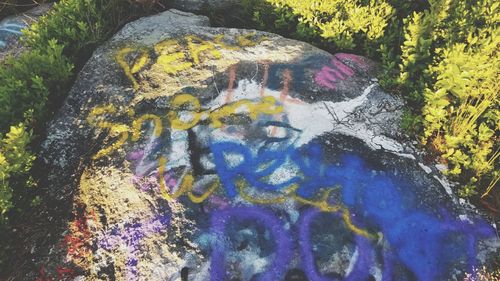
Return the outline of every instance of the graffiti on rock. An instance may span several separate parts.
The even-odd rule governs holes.
[[[166,93],[167,105],[147,113],[139,103],[123,110],[110,103],[91,109],[87,122],[101,132],[107,132],[110,144],[95,153],[94,160],[122,155],[129,161],[134,185],[142,192],[154,194],[158,199],[190,206],[197,205],[187,216],[199,228],[183,237],[196,244],[205,265],[179,270],[185,280],[234,280],[294,280],[292,276],[301,276],[311,280],[445,280],[456,266],[469,273],[477,266],[476,247],[478,241],[494,235],[493,229],[483,221],[470,222],[457,219],[446,207],[436,212],[437,206],[425,206],[420,203],[418,189],[409,181],[376,168],[361,155],[351,152],[332,151],[333,141],[329,132],[366,100],[376,85],[368,85],[363,93],[347,102],[303,97],[300,93],[304,79],[333,90],[338,82],[356,77],[356,72],[340,60],[350,60],[362,68],[367,66],[359,57],[341,54],[325,64],[312,63],[318,58],[306,58],[308,69],[281,63],[255,62],[255,72],[250,63],[240,63],[228,67],[227,72],[219,75],[227,86],[214,92],[195,91],[185,86],[185,91]],[[137,90],[139,86],[138,74],[153,64],[159,64],[167,74],[180,74],[205,61],[222,59],[221,49],[235,50],[256,44],[247,35],[237,38],[235,45],[225,44],[220,36],[210,42],[191,35],[178,40],[168,39],[148,48],[123,48],[118,53],[116,60]],[[98,247],[106,251],[127,251],[127,280],[139,280],[141,275],[139,271],[141,240],[153,234],[168,235],[170,215],[160,214],[158,218],[145,222],[128,224],[110,230],[98,239]],[[133,53],[137,55],[131,64],[128,56]]]
[[[96,240],[99,247],[105,250],[111,251],[115,250],[120,251],[126,251],[127,259],[125,263],[127,270],[126,280],[139,280],[137,266],[141,250],[141,241],[154,234],[160,234],[165,232],[169,223],[170,217],[166,211],[166,214],[162,214],[152,220],[140,222],[128,222],[123,225],[123,227],[115,227],[102,235]]]
[[[0,22],[0,50],[6,47],[9,41],[8,40],[13,37],[17,37],[21,35],[23,35],[22,34],[21,30],[28,26],[24,23],[15,20],[7,19]]]
[[[39,275],[36,280],[36,281],[40,281],[67,280],[72,280],[76,277],[76,273],[74,269],[70,268],[62,267],[57,267],[56,270],[56,276],[54,277],[47,273],[44,267],[42,266],[39,271]]]
[[[339,81],[343,80],[354,75],[354,71],[335,57],[333,57],[329,65],[323,66],[319,72],[315,76],[315,81],[320,85],[332,89],[336,88],[335,84]]]
[[[134,89],[138,90],[139,86],[136,76],[149,65],[155,64],[159,65],[164,72],[173,75],[183,71],[187,71],[193,67],[202,63],[207,60],[218,60],[222,58],[221,50],[237,50],[242,48],[255,46],[260,42],[266,40],[266,37],[254,38],[256,33],[248,33],[234,37],[232,45],[224,42],[225,38],[224,34],[216,36],[211,40],[204,39],[193,35],[188,35],[180,39],[168,39],[158,43],[152,48],[136,48],[126,47],[121,49],[117,52],[116,59],[123,70],[128,79],[132,82]],[[127,56],[132,56],[132,62],[127,62]]]
[[[77,275],[77,268],[82,268],[91,263],[93,258],[92,246],[93,244],[93,233],[90,225],[97,221],[95,213],[91,210],[89,211],[87,206],[82,203],[76,203],[72,214],[73,218],[69,223],[69,233],[64,236],[60,246],[66,253],[66,258],[63,265],[58,265],[51,271],[48,266],[42,265],[39,268],[39,274],[36,281],[69,280],[73,280]]]

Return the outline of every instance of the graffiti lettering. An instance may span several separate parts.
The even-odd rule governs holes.
[[[154,46],[155,51],[158,55],[157,63],[163,66],[164,71],[169,74],[173,74],[190,68],[194,65],[190,62],[185,61],[186,57],[181,47],[176,40],[166,40],[161,42]]]
[[[92,125],[101,129],[109,129],[109,136],[113,138],[117,138],[118,137],[117,141],[110,146],[101,150],[94,155],[93,158],[97,159],[109,154],[114,151],[118,149],[125,144],[129,137],[129,133],[130,129],[127,125],[118,123],[113,123],[106,121],[101,121],[102,118],[97,118],[98,116],[108,114],[113,114],[117,112],[117,109],[112,105],[107,105],[109,106],[97,107],[92,110],[87,118],[87,122]]]
[[[134,89],[138,89],[139,85],[137,81],[133,75],[138,72],[149,62],[149,58],[146,50],[142,49],[139,50],[128,47],[122,49],[116,54],[115,58],[118,63],[122,68],[125,74],[130,80],[133,84]],[[125,59],[127,55],[136,51],[140,51],[138,58],[133,62],[131,66],[127,63]]]
[[[320,96],[297,95],[304,83],[294,83],[294,79],[305,80],[313,72],[317,84],[334,90],[339,82],[355,75],[354,70],[343,64],[340,59],[359,70],[364,70],[363,60],[347,55],[339,55],[319,70],[323,57],[308,57],[308,69],[292,68],[287,64],[257,63],[254,72],[251,63],[228,66],[228,71],[213,79],[218,82],[223,77],[226,88],[210,100],[205,92],[200,99],[190,94],[180,92],[168,99],[169,110],[162,115],[146,113],[141,115],[130,109],[127,117],[121,119],[114,104],[93,109],[87,119],[92,126],[108,131],[114,143],[96,154],[96,158],[108,155],[131,139],[134,152],[129,154],[135,174],[134,182],[165,205],[184,204],[188,207],[200,204],[181,215],[190,223],[194,222],[200,229],[185,232],[189,240],[198,243],[204,265],[196,268],[188,264],[178,271],[185,278],[196,275],[197,280],[224,280],[234,278],[245,280],[281,280],[291,272],[313,281],[354,280],[407,280],[412,278],[420,280],[444,280],[456,264],[466,264],[471,269],[476,266],[476,246],[477,240],[494,235],[491,227],[481,222],[468,224],[445,212],[437,213],[417,200],[414,186],[389,171],[380,171],[368,165],[363,158],[352,153],[340,154],[339,150],[329,150],[333,126],[322,124],[330,121],[327,110],[317,106],[323,103],[337,104],[329,100],[319,102]],[[165,73],[174,75],[222,57],[224,50],[237,49],[252,42],[242,38],[236,46],[223,42],[224,35],[211,39],[189,36],[176,40],[168,39],[154,46],[155,56],[145,49],[123,49],[120,57],[126,74],[131,80],[152,63],[160,64]],[[127,280],[139,280],[138,254],[144,239],[168,229],[169,218],[161,216],[150,221],[126,224],[115,228],[98,237],[99,247],[109,251],[127,250]],[[238,80],[237,71],[262,77],[261,84],[252,79]],[[357,107],[370,92],[372,85],[363,94],[352,107]],[[333,245],[332,240],[343,241],[343,245]],[[313,115],[302,111],[316,110]],[[336,114],[349,114],[339,110]]]
[[[347,227],[359,235],[374,239],[377,237],[369,233],[365,230],[358,228],[352,223],[349,211],[340,205],[333,205],[329,202],[331,190],[323,190],[323,194],[318,201],[304,198],[294,193],[299,189],[299,185],[304,183],[298,178],[294,178],[278,185],[274,185],[260,181],[260,179],[269,177],[278,167],[284,163],[289,154],[275,151],[273,152],[268,151],[258,155],[259,160],[255,160],[251,155],[251,153],[242,146],[234,143],[220,143],[212,145],[216,166],[222,168],[218,172],[227,194],[230,198],[234,198],[238,194],[248,202],[262,205],[283,203],[290,198],[300,203],[313,206],[325,212],[329,212],[340,213],[345,222]],[[182,177],[180,186],[171,189],[176,190],[173,194],[169,194],[163,176],[165,172],[166,160],[163,156],[159,162],[159,175],[160,191],[163,197],[167,200],[173,200],[187,193],[193,203],[200,203],[204,201],[221,186],[218,180],[214,181],[209,187],[206,192],[199,196],[195,196],[192,191],[194,179],[190,172]],[[253,187],[261,188],[265,190],[277,191],[280,190],[285,192],[278,196],[280,197],[260,199],[246,193],[244,189],[246,184],[240,177],[244,178]],[[236,152],[243,156],[242,162],[238,165],[230,168],[224,157],[231,152]],[[249,173],[253,169],[248,169],[249,165],[262,165],[267,167],[256,173]],[[305,160],[301,160],[301,163],[313,161],[312,157]],[[284,157],[277,160],[277,155]],[[318,174],[315,178],[319,178]]]
[[[229,45],[223,42],[224,35],[215,36],[213,40],[205,40],[199,37],[193,35],[189,35],[180,40],[168,39],[158,43],[153,46],[155,56],[150,55],[150,50],[147,48],[138,48],[126,47],[119,50],[115,56],[115,58],[127,77],[132,83],[135,90],[139,89],[139,84],[134,75],[140,72],[150,63],[161,65],[165,73],[173,75],[183,71],[187,70],[208,60],[218,60],[222,58],[221,50],[238,50],[242,48],[254,46],[265,40],[265,37],[254,39],[256,33],[247,33],[247,34],[236,36],[235,40],[237,45]],[[129,63],[126,58],[133,54],[135,58]],[[157,57],[155,62],[152,57]],[[185,50],[189,51],[186,54]]]
[[[299,238],[300,254],[303,264],[304,270],[310,280],[333,281],[333,279],[320,275],[317,271],[312,251],[313,247],[311,240],[311,234],[310,232],[311,224],[314,219],[320,212],[314,209],[308,209],[302,215],[299,223],[300,227]],[[370,267],[374,260],[374,252],[370,245],[370,242],[361,236],[356,236],[356,244],[358,251],[358,257],[353,269],[344,280],[368,280]]]
[[[211,281],[227,280],[224,264],[228,244],[224,243],[225,231],[227,224],[232,220],[250,220],[257,221],[268,227],[276,243],[274,257],[272,264],[268,266],[269,269],[262,273],[258,280],[269,281],[279,280],[284,274],[287,268],[289,262],[292,256],[292,242],[289,235],[278,218],[268,211],[257,207],[241,207],[237,208],[231,208],[214,212],[212,216],[211,225],[211,230],[215,237],[212,248],[211,263]]]
[[[274,98],[269,96],[263,97],[260,101],[242,100],[229,104],[223,106],[215,110],[202,110],[198,99],[192,95],[186,94],[180,94],[175,96],[171,102],[173,109],[166,115],[172,129],[181,130],[187,130],[197,125],[200,121],[208,119],[213,127],[218,128],[222,126],[223,118],[236,114],[241,114],[246,112],[253,120],[257,119],[260,114],[271,115],[282,112],[283,108],[279,106]],[[118,138],[112,145],[101,150],[95,154],[93,158],[97,159],[107,155],[123,146],[129,138],[130,132],[132,132],[132,141],[138,141],[141,133],[140,130],[143,124],[147,121],[153,121],[155,126],[154,133],[156,137],[160,136],[163,130],[163,125],[161,117],[151,114],[146,114],[139,117],[132,122],[132,128],[126,124],[103,121],[103,116],[117,114],[117,108],[112,105],[97,107],[92,110],[87,118],[87,122],[93,126],[102,129],[108,129],[110,138]],[[191,118],[186,121],[186,111],[190,114]],[[182,116],[178,113],[185,113]],[[189,106],[189,110],[185,109]]]

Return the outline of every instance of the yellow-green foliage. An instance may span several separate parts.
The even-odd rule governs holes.
[[[45,48],[51,40],[57,40],[58,43],[64,46],[64,54],[75,63],[80,59],[85,58],[89,55],[93,48],[120,25],[129,15],[132,11],[129,2],[122,0],[61,0],[56,3],[47,14],[40,18],[38,22],[31,26],[31,28],[24,31],[25,35],[23,39],[31,48],[41,49]]]
[[[467,37],[463,34],[466,42],[451,44],[435,51],[439,54],[440,60],[429,68],[436,77],[436,83],[425,91],[425,105],[423,109],[425,130],[423,138],[424,142],[430,141],[433,145],[449,163],[450,169],[448,173],[454,177],[463,179],[466,183],[461,190],[463,196],[474,195],[477,191],[476,185],[486,186],[485,194],[489,193],[499,180],[498,161],[499,152],[498,139],[500,120],[499,104],[500,90],[500,59],[498,55],[500,48],[500,39],[498,27],[499,4],[492,1],[484,1],[478,11],[485,20],[484,26],[469,29]]]
[[[439,0],[417,1],[391,0],[377,1],[364,0],[261,0],[275,7],[275,16],[263,13],[260,7],[254,17],[262,27],[280,32],[287,23],[297,29],[294,33],[282,32],[308,41],[332,51],[349,50],[371,57],[382,62],[381,85],[404,97],[408,102],[408,108],[403,117],[402,124],[409,132],[420,135],[423,144],[427,144],[441,159],[449,164],[448,175],[461,183],[460,195],[469,196],[481,191],[485,197],[497,184],[500,176],[499,165],[499,80],[499,37],[500,3],[495,0]],[[257,7],[255,0],[244,0]],[[274,20],[274,27],[268,24],[269,19]]]
[[[26,126],[22,123],[17,126],[12,126],[4,139],[0,134],[0,218],[0,223],[5,218],[5,214],[9,209],[13,207],[12,200],[13,191],[12,188],[11,179],[14,177],[27,174],[35,157],[26,149],[31,139],[31,132],[27,130]],[[28,178],[24,185],[30,185],[30,179]]]
[[[355,35],[361,35],[368,40],[373,40],[379,38],[384,34],[384,30],[394,10],[386,1],[376,1],[372,0],[364,4],[360,3],[365,1],[325,0],[267,0],[271,3],[278,7],[282,7],[286,6],[292,9],[293,13],[299,17],[299,21],[309,26],[318,30],[320,35],[327,40],[333,42],[337,47],[347,49],[355,47]]]
[[[409,17],[404,20],[405,28],[405,40],[401,48],[401,58],[399,83],[414,85],[415,90],[422,89],[425,83],[429,81],[424,73],[431,58],[431,48],[432,40],[430,37],[432,27],[432,23],[429,15],[429,11],[423,12],[415,12]]]
[[[461,196],[471,196],[481,191],[485,197],[497,184],[500,176],[498,165],[499,148],[498,144],[499,124],[500,60],[498,55],[500,39],[498,26],[500,17],[500,3],[493,0],[470,1],[462,0],[430,0],[430,9],[416,13],[404,20],[404,40],[401,50],[400,72],[398,82],[403,88],[416,113],[422,113],[423,127],[422,142],[431,144],[431,148],[436,151],[449,166],[448,175],[462,183],[459,191]]]

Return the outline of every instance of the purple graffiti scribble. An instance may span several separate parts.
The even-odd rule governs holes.
[[[322,213],[318,210],[312,208],[305,211],[302,215],[298,225],[300,226],[299,235],[300,253],[304,271],[311,281],[335,281],[338,279],[333,279],[322,275],[317,271],[312,251],[313,247],[311,240],[310,226],[315,217]],[[358,252],[358,257],[355,265],[352,271],[348,275],[344,280],[367,280],[369,276],[369,271],[370,267],[374,262],[374,252],[370,244],[370,241],[363,237],[358,235],[357,234],[355,239]]]
[[[170,215],[162,215],[150,221],[146,222],[126,223],[123,228],[115,227],[98,240],[98,246],[109,251],[124,245],[127,251],[127,258],[126,262],[127,272],[127,280],[138,280],[138,274],[137,267],[138,261],[137,257],[140,251],[140,243],[144,238],[156,233],[160,233],[165,232],[170,220]]]
[[[133,151],[128,154],[126,158],[134,163],[134,171],[136,176],[145,176],[149,174],[157,168],[157,159],[151,160],[152,156],[155,155],[162,146],[161,139],[153,135],[151,135],[148,140],[143,150],[139,150]],[[152,122],[148,123],[148,127],[153,127]],[[150,133],[153,134],[153,132]]]
[[[269,228],[276,242],[276,247],[274,259],[268,270],[257,279],[260,281],[273,281],[278,280],[282,277],[286,270],[290,260],[293,255],[292,244],[289,233],[285,230],[280,220],[272,213],[264,209],[256,207],[233,207],[223,210],[215,211],[212,216],[211,225],[211,230],[215,237],[211,259],[211,280],[214,281],[226,280],[225,268],[224,266],[226,245],[223,239],[226,226],[231,219],[240,220],[254,220],[260,222]]]
[[[144,192],[151,191],[159,193],[160,189],[160,185],[159,185],[157,172],[156,172],[148,176],[133,176],[132,181],[135,187]],[[166,187],[173,191],[177,186],[178,182],[173,176],[170,172],[165,172],[163,176]]]
[[[159,190],[159,186],[157,178],[154,176],[146,176],[142,177],[133,175],[132,181],[135,187],[142,191],[146,192],[147,191],[154,191],[158,192]]]
[[[140,150],[138,150],[136,151],[130,152],[127,156],[127,160],[134,161],[140,161],[144,156],[144,151]]]
[[[320,71],[316,73],[315,78],[316,83],[322,86],[331,89],[336,89],[335,83],[347,79],[355,74],[353,70],[336,58],[334,58],[330,61],[331,65],[323,66]]]
[[[230,206],[230,202],[229,202],[222,197],[215,195],[214,195],[209,198],[211,204],[218,207],[219,209],[223,209],[228,207]]]

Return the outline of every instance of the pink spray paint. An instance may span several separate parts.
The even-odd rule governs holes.
[[[316,83],[321,86],[331,89],[335,89],[336,85],[335,84],[348,78],[355,74],[353,70],[336,58],[333,58],[330,63],[330,65],[324,66],[322,68],[319,72],[316,73],[315,78]]]

